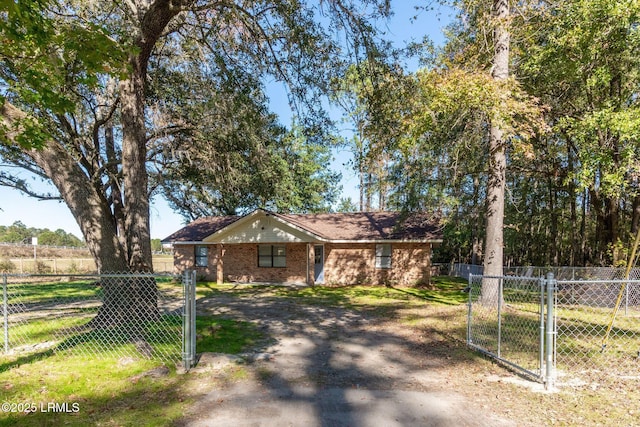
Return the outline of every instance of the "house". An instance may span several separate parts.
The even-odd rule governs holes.
[[[403,215],[397,212],[333,213],[317,214],[281,214],[259,209],[243,216],[204,217],[196,220],[164,239],[162,243],[171,243],[173,247],[175,271],[181,272],[187,269],[196,269],[199,277],[220,283],[224,281],[249,282],[324,284],[388,284],[411,285],[429,282],[432,248],[442,242],[442,231],[437,223],[420,214]]]

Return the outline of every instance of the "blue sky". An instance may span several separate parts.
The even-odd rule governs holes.
[[[27,227],[61,229],[82,237],[80,230],[65,203],[54,201],[39,201],[28,197],[15,190],[0,186],[0,225],[10,225],[16,221],[22,221]],[[443,42],[442,30],[451,18],[448,9],[437,9],[433,11],[416,11],[415,6],[433,3],[432,0],[415,1],[409,0],[397,0],[392,2],[393,16],[383,28],[398,48],[413,40],[419,41],[427,34],[435,44]],[[172,211],[164,199],[157,197],[152,201],[150,213],[152,238],[164,238],[184,225],[184,219]],[[347,166],[351,155],[343,149],[336,152],[332,167],[342,173],[343,197],[351,197],[354,201],[358,201],[358,179],[354,171]],[[270,94],[270,100],[275,112],[281,115],[281,122],[287,125],[290,121],[290,112],[281,109],[288,104],[280,91]]]

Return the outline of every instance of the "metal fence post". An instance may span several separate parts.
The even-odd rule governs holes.
[[[553,273],[548,273],[547,278],[547,311],[546,334],[546,358],[545,389],[548,389],[552,386],[554,366],[553,356],[554,340],[554,306],[556,283]]]
[[[540,277],[539,283],[540,299],[540,310],[539,314],[540,318],[539,343],[539,373],[541,380],[543,377],[543,369],[545,357],[545,318],[544,314],[545,300],[545,290],[546,282],[544,277]]]
[[[501,316],[503,297],[503,278],[500,276],[498,286],[498,294],[497,317],[497,323],[498,321],[497,328],[498,326],[497,335],[497,355],[499,359],[501,356],[501,349],[502,327],[502,321]]]
[[[471,334],[472,311],[472,290],[473,278],[473,274],[468,274],[468,302],[467,325],[467,345],[470,345],[472,341]]]
[[[183,331],[183,357],[184,367],[187,371],[195,365],[196,347],[196,333],[195,318],[196,320],[195,299],[196,271],[185,271],[183,278],[184,284],[184,293],[185,297],[184,306]]]
[[[3,329],[4,335],[4,351],[6,355],[9,351],[9,341],[8,308],[8,302],[7,275],[5,272],[3,275],[3,319],[4,325]]]

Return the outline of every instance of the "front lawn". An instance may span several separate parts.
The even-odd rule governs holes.
[[[112,426],[133,425],[170,425],[184,414],[185,409],[192,401],[192,381],[197,380],[198,374],[179,374],[174,366],[165,367],[162,362],[101,353],[98,357],[93,355],[94,348],[89,345],[86,349],[90,354],[83,354],[76,345],[73,352],[69,350],[56,351],[45,349],[34,353],[0,356],[0,399],[4,405],[0,413],[0,426],[49,426],[68,425],[75,426],[98,425]],[[199,317],[196,321],[198,352],[213,352],[236,354],[250,350],[263,336],[252,323],[213,317]]]

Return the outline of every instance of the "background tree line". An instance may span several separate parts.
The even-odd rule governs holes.
[[[365,153],[358,166],[369,174],[361,181],[373,185],[388,209],[429,210],[444,220],[446,233],[437,259],[479,263],[485,255],[487,214],[493,207],[487,205],[490,173],[494,167],[490,161],[490,125],[499,123],[504,135],[505,165],[504,262],[513,265],[607,265],[623,263],[640,220],[640,111],[638,103],[640,84],[640,2],[632,0],[571,0],[553,1],[459,0],[450,2],[459,13],[449,27],[446,44],[436,49],[427,42],[408,47],[422,57],[424,67],[415,73],[406,73],[399,67],[388,67],[381,98],[366,81],[351,86],[351,96],[364,112],[357,151]],[[501,81],[490,78],[495,70],[496,29],[506,29],[510,36],[509,77]],[[510,13],[500,16],[496,12],[507,6]]]
[[[20,221],[17,221],[8,226],[0,225],[0,242],[15,243],[19,243],[32,244],[32,237],[37,237],[39,246],[40,245],[71,247],[85,247],[84,242],[76,236],[61,229],[52,231],[47,228],[43,229],[28,227]]]

